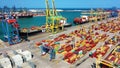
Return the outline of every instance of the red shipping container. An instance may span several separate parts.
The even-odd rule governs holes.
[[[20,27],[19,26],[19,24],[15,23],[13,26],[16,28]]]
[[[16,19],[11,19],[7,20],[8,23],[11,24],[16,22]]]

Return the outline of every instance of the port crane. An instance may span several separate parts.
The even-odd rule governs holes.
[[[12,45],[20,42],[19,29],[19,24],[18,24],[16,19],[15,18],[11,16],[10,11],[6,9],[7,10],[3,10],[8,14],[4,14],[2,11],[2,17],[3,15],[2,20],[2,28],[4,36],[4,39],[6,42],[7,40],[9,44]]]
[[[92,8],[90,11],[90,16],[89,21],[92,22],[93,21],[93,17],[94,11]]]
[[[99,9],[95,10],[91,9],[90,12],[90,16],[93,18],[89,20],[92,21],[92,20],[96,22],[101,21],[102,21],[102,20],[107,18],[107,13],[102,10],[103,9]]]
[[[95,10],[91,9],[90,12],[90,16],[93,17],[89,20],[92,21],[98,22],[99,20],[102,21],[102,19],[103,11],[99,9]]]
[[[65,22],[66,18],[63,17],[59,15],[58,14],[56,10],[54,0],[52,0],[52,13],[50,8],[49,5],[48,1],[49,2],[48,0],[44,0],[46,1],[46,32],[56,33],[59,32],[60,28],[63,30],[64,26],[63,25]]]

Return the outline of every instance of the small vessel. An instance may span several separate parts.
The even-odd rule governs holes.
[[[18,16],[16,17],[21,18],[32,18],[33,16],[33,14],[18,14]]]

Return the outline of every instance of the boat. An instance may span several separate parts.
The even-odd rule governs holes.
[[[83,16],[75,18],[73,22],[75,23],[73,24],[82,24],[88,22],[88,18],[89,20],[88,16]]]
[[[21,14],[16,17],[20,18],[32,18],[33,16],[33,14]]]
[[[18,18],[32,18],[34,16],[32,15],[29,15],[25,16],[18,16]]]
[[[86,23],[90,21],[92,22],[97,21],[104,20],[102,19],[109,18],[104,15],[100,16],[101,15],[97,16],[83,16],[75,18],[74,17],[74,22],[73,20],[74,24],[81,24]]]
[[[33,35],[39,33],[45,32],[46,30],[46,29],[45,25],[41,25],[43,26],[33,26],[30,28],[24,28],[20,29],[20,35],[25,36],[26,35],[30,35],[28,36]],[[61,22],[59,23],[63,24],[64,27],[68,27],[72,26],[72,23],[68,23],[67,24],[66,19],[63,19],[59,21]],[[61,27],[60,26],[60,28],[61,28]]]
[[[30,36],[37,35],[37,34],[45,32],[45,26],[44,25],[42,26],[33,26],[29,28],[23,28],[19,29],[19,33],[20,37],[22,40],[29,41],[28,36]]]
[[[41,26],[33,26],[30,28],[23,28],[19,30],[20,36],[25,36],[29,35],[30,36],[40,33],[45,32],[46,28],[45,29],[45,25]],[[64,27],[69,27],[73,25],[70,23],[64,23]]]
[[[30,28],[24,28],[20,29],[20,33],[25,33],[29,34],[38,32],[42,32],[42,27],[38,26],[33,26]]]

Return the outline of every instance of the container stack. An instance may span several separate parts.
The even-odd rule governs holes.
[[[120,40],[119,33],[120,28],[118,24],[120,24],[120,22],[118,21],[114,21],[117,19],[110,19],[110,21],[106,22],[102,22],[99,24],[94,24],[89,27],[83,27],[77,30],[73,31],[69,33],[59,34],[61,35],[54,37],[56,38],[43,40],[41,41],[36,43],[37,48],[38,47],[42,45],[45,46],[47,45],[48,47],[51,46],[53,47],[57,54],[61,54],[63,56],[63,60],[67,61],[68,63],[72,64],[76,62],[76,60],[83,58],[86,54],[91,53],[90,56],[96,58],[98,58],[99,55],[102,55],[102,57],[106,56],[107,52],[108,54],[110,50],[118,44]],[[55,44],[58,43],[60,44]],[[90,52],[93,51],[92,53]],[[101,44],[102,43],[104,44]]]

